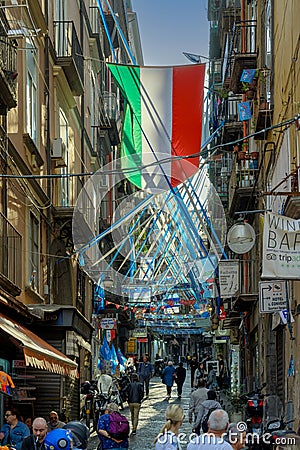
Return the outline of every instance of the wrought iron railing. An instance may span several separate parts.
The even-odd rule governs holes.
[[[2,213],[0,213],[0,272],[18,287],[21,287],[22,277],[22,260],[20,256],[22,248],[22,236],[18,232]]]
[[[0,67],[3,72],[12,92],[13,95],[16,96],[17,76],[17,47],[12,43],[11,39],[1,35],[0,40]]]
[[[54,41],[55,49],[57,57],[64,58],[70,57],[73,59],[81,79],[83,81],[84,74],[84,70],[82,50],[80,44],[75,27],[73,21],[54,21],[54,34],[55,38]]]

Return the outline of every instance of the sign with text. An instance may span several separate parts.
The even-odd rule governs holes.
[[[300,279],[300,220],[296,220],[288,217],[266,212],[264,219],[263,250],[262,269],[262,278]]]
[[[107,330],[111,330],[116,328],[116,319],[112,318],[101,318],[100,325],[101,328]]]
[[[239,290],[239,260],[220,260],[219,263],[219,273],[220,295],[223,298],[227,298],[236,296],[236,295]]]
[[[285,310],[287,306],[288,294],[288,286],[286,281],[264,281],[259,283],[259,301],[260,313],[271,313],[279,311]]]

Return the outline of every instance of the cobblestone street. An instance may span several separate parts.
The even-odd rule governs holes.
[[[136,435],[130,437],[130,450],[143,450],[154,449],[153,440],[158,433],[165,422],[165,412],[168,404],[177,403],[181,405],[185,413],[184,423],[180,429],[180,432],[190,434],[191,432],[191,426],[188,421],[188,408],[191,389],[190,388],[190,373],[188,370],[187,374],[187,378],[183,387],[182,397],[179,401],[177,398],[177,392],[176,385],[173,386],[171,400],[170,398],[169,403],[166,399],[166,387],[161,383],[161,379],[158,377],[154,377],[151,381],[149,398],[143,402],[140,412],[137,433]],[[98,438],[95,432],[93,433],[90,440],[89,449],[95,449],[98,444]],[[130,413],[127,405],[122,413],[122,414],[126,415],[130,423]],[[183,450],[187,447],[183,445]]]

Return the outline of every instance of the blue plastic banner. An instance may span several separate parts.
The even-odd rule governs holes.
[[[239,118],[241,121],[245,121],[251,119],[252,115],[251,111],[250,102],[241,102],[239,103],[238,104]]]
[[[243,82],[251,84],[254,78],[256,73],[256,69],[244,69],[241,76],[240,81]]]

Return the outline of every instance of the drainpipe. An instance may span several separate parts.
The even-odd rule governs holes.
[[[50,50],[49,47],[49,37],[48,32],[45,36],[45,95],[46,117],[47,124],[46,125],[46,165],[47,175],[51,175],[51,151],[50,128],[50,104],[49,81],[49,64],[50,66],[49,55]],[[51,253],[51,230],[52,208],[47,208],[47,216],[46,237],[47,255],[50,255]],[[48,303],[50,303],[51,297],[51,280],[52,264],[51,257],[47,256],[47,281],[48,290],[49,291],[44,291],[44,295],[47,292],[47,297]],[[50,202],[52,202],[52,193],[51,180],[52,179],[48,178],[46,191]],[[45,18],[48,30],[49,18],[48,11],[49,7],[48,0],[45,0]]]

